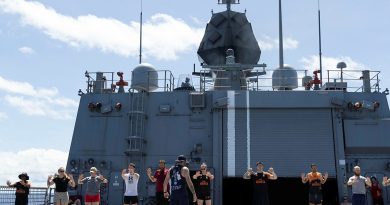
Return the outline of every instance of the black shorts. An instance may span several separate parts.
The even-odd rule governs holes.
[[[211,200],[211,196],[209,195],[200,195],[196,197],[198,198],[196,199],[203,200]]]
[[[309,193],[309,203],[316,204],[321,204],[323,200],[322,193],[322,191],[320,190],[310,190]]]
[[[124,196],[124,204],[135,204],[139,202],[138,200],[138,196]]]
[[[28,205],[28,197],[27,195],[25,196],[16,196],[15,201],[15,205]]]

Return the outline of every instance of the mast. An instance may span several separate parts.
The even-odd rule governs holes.
[[[318,0],[318,21],[319,37],[319,62],[320,72],[320,76],[321,86],[323,85],[322,81],[323,75],[322,76],[323,71],[322,64],[322,45],[321,28],[321,21],[320,4],[320,0]]]
[[[283,47],[283,36],[282,13],[282,4],[281,0],[279,0],[279,68],[282,69],[284,68],[284,64]]]
[[[231,5],[234,4],[240,4],[240,0],[218,0],[218,4],[226,4],[227,10],[230,11],[231,9]]]
[[[143,63],[142,62],[142,35],[143,19],[143,7],[142,0],[140,1],[141,5],[140,20],[140,40],[139,55],[139,64]]]

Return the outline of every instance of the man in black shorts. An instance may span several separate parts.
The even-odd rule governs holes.
[[[202,163],[200,169],[200,171],[197,171],[193,178],[197,182],[196,185],[196,193],[198,198],[197,200],[197,204],[199,205],[203,205],[205,201],[206,205],[210,205],[212,204],[210,183],[214,178],[214,177],[208,170],[207,172],[207,167],[206,163]]]
[[[270,168],[269,168],[268,172],[263,171],[264,167],[263,163],[261,162],[256,162],[257,168],[256,172],[253,172],[252,168],[248,168],[247,172],[244,174],[243,178],[246,179],[251,180],[253,185],[253,191],[254,189],[252,204],[255,205],[268,205],[270,204],[269,200],[268,191],[268,180],[276,180],[277,176],[272,167]]]
[[[322,195],[322,186],[326,181],[328,177],[328,176],[327,172],[323,177],[321,173],[317,171],[317,165],[312,163],[311,168],[311,172],[305,175],[305,173],[301,174],[302,183],[309,183],[309,205],[322,205],[323,198]]]
[[[169,197],[168,188],[168,182],[170,181],[171,194],[170,197],[170,205],[188,205],[189,202],[187,190],[187,185],[193,195],[193,202],[196,202],[197,198],[193,184],[191,180],[190,175],[189,169],[185,166],[186,164],[186,159],[182,154],[177,158],[175,166],[171,167],[164,181],[164,187],[163,185],[164,193],[164,197],[167,198]]]

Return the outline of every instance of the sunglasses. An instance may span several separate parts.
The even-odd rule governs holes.
[[[65,170],[60,170],[57,172],[63,173],[64,171]]]

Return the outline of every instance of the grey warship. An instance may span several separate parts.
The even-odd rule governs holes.
[[[177,156],[181,154],[187,156],[189,169],[193,172],[198,170],[201,163],[206,162],[215,176],[212,186],[213,204],[250,204],[252,186],[241,177],[249,167],[254,167],[257,161],[262,161],[266,167],[274,167],[279,179],[269,184],[271,204],[307,204],[307,187],[301,183],[300,174],[309,170],[310,164],[316,163],[320,170],[329,173],[329,179],[323,188],[325,204],[339,204],[350,200],[351,192],[346,183],[355,165],[362,166],[363,175],[381,177],[390,175],[390,139],[387,132],[390,126],[390,113],[387,100],[388,90],[380,87],[379,72],[370,70],[350,71],[342,61],[334,68],[328,68],[328,75],[323,77],[321,71],[314,71],[313,75],[306,70],[297,70],[282,63],[278,69],[268,69],[265,63],[260,62],[261,51],[245,13],[235,12],[231,8],[238,0],[222,0],[219,4],[227,4],[227,11],[213,13],[197,52],[201,65],[200,69],[193,68],[193,73],[176,78],[169,70],[159,70],[146,63],[139,64],[131,72],[131,85],[124,79],[130,76],[130,72],[84,72],[87,81],[85,90],[79,90],[80,101],[66,169],[76,177],[81,174],[88,173],[91,167],[96,167],[110,182],[101,188],[101,205],[116,205],[123,204],[124,183],[120,172],[131,162],[137,164],[137,171],[141,176],[138,189],[141,204],[155,205],[155,184],[151,183],[146,174],[146,168],[156,169],[160,159],[166,160],[168,165],[173,165]],[[85,187],[79,185],[71,194],[84,196]],[[383,189],[384,204],[390,204],[390,190]],[[362,76],[353,80],[342,77],[349,72]],[[337,73],[337,78],[331,73]]]

